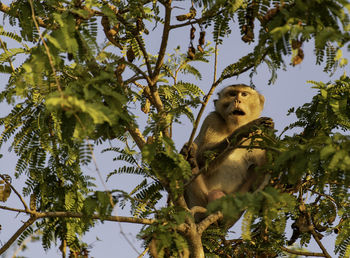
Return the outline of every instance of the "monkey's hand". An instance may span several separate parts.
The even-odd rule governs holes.
[[[257,119],[256,119],[242,126],[237,129],[230,135],[229,140],[231,142],[236,143],[245,138],[249,137],[250,134],[256,131],[260,128],[262,127],[274,129],[274,123],[272,119],[268,117],[262,117]]]
[[[180,154],[184,156],[184,157],[189,163],[191,167],[191,169],[198,168],[197,159],[196,161],[197,149],[197,145],[194,143],[193,143],[189,146],[187,142],[182,148],[180,152]]]
[[[274,128],[274,123],[272,119],[268,117],[262,117],[255,120],[254,120],[244,126],[255,127],[261,127]]]

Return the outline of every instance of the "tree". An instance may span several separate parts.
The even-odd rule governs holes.
[[[334,82],[312,82],[318,91],[310,103],[289,112],[297,114],[298,120],[285,129],[302,128],[302,133],[276,136],[268,132],[262,136],[261,148],[267,149],[269,162],[263,169],[271,178],[269,185],[261,191],[225,197],[210,204],[207,209],[209,215],[197,225],[192,218],[198,209],[188,210],[183,197],[184,186],[194,178],[188,161],[175,147],[172,137],[174,124],[181,122],[184,115],[194,123],[188,142],[192,142],[204,110],[216,87],[229,78],[249,72],[252,79],[259,64],[267,64],[271,72],[270,84],[275,81],[279,69],[288,67],[284,58],[291,55],[291,64],[295,66],[304,61],[303,42],[313,42],[317,62],[329,74],[348,63],[342,55],[342,49],[349,46],[349,20],[350,2],[343,0],[293,0],[269,1],[265,0],[197,1],[183,3],[189,11],[176,8],[178,3],[170,0],[152,1],[111,1],[99,0],[49,1],[17,0],[8,5],[0,2],[0,8],[10,25],[20,29],[20,36],[1,27],[1,72],[10,75],[6,88],[0,95],[0,99],[12,106],[11,112],[0,120],[2,127],[0,143],[10,142],[12,149],[18,157],[15,172],[1,175],[1,201],[5,202],[11,194],[17,195],[24,207],[0,206],[1,209],[28,214],[28,219],[0,250],[3,254],[16,239],[20,242],[34,232],[42,231],[42,247],[48,248],[58,239],[62,256],[83,257],[87,257],[86,245],[78,238],[100,221],[114,221],[144,224],[139,236],[144,241],[145,251],[155,257],[204,257],[204,254],[219,257],[275,257],[283,253],[310,256],[331,257],[321,241],[324,234],[336,234],[335,253],[347,258],[350,254],[349,188],[350,184],[350,137],[345,134],[350,128],[350,78],[345,75]],[[93,177],[86,176],[81,167],[94,161],[93,146],[111,140],[119,141],[119,146],[104,150],[115,152],[120,165],[107,179],[123,173],[140,175],[143,179],[130,193],[117,189],[95,191]],[[209,56],[214,55],[215,65],[218,61],[217,51],[233,26],[239,26],[241,39],[251,46],[251,52],[229,65],[216,76],[216,64],[213,72],[214,80],[208,93],[204,93],[186,74],[202,78],[194,62],[208,62]],[[243,210],[242,234],[238,239],[226,240],[226,232],[220,228],[221,219],[236,219]],[[189,47],[183,52],[180,47],[171,52],[167,48],[170,34],[180,28],[189,28]],[[312,253],[287,247],[299,239],[302,246],[308,243],[313,237],[321,249],[321,253]],[[151,54],[145,42],[148,34],[161,40],[157,54]],[[112,216],[113,207],[131,204],[130,217]],[[21,192],[10,183],[19,177],[25,177],[26,181]],[[288,240],[286,235],[287,222],[292,222],[293,236]],[[168,196],[168,205],[160,208],[157,204],[164,194]],[[216,47],[211,48],[206,39],[210,30]],[[194,117],[192,110],[200,106],[199,114]],[[11,40],[17,42],[19,47],[10,47]],[[140,125],[142,119],[148,122],[143,129]],[[99,34],[103,34],[104,42],[99,41]]]

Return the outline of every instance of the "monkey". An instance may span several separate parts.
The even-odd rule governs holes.
[[[249,86],[241,84],[227,86],[218,93],[218,99],[214,101],[215,111],[211,112],[205,119],[198,135],[187,151],[190,156],[194,156],[190,162],[194,174],[201,172],[198,176],[185,187],[184,197],[187,204],[190,209],[195,206],[206,207],[208,203],[224,196],[238,192],[246,192],[250,190],[260,177],[256,172],[254,167],[263,165],[266,161],[265,150],[257,148],[249,149],[230,145],[230,139],[234,138],[239,139],[239,144],[248,147],[252,141],[248,138],[249,134],[258,126],[274,127],[272,119],[260,116],[263,109],[265,100],[264,96]],[[223,152],[208,165],[206,163],[208,151]]]

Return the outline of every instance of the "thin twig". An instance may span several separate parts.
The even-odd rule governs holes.
[[[142,258],[149,250],[149,247],[147,247],[138,257],[138,258]]]
[[[1,38],[0,37],[0,42],[1,46],[6,54],[7,53],[9,52]],[[15,69],[13,64],[10,57],[9,59],[8,57],[8,61],[10,64],[11,68],[13,72],[14,73],[15,73]]]
[[[163,28],[162,39],[160,47],[158,54],[158,58],[156,62],[155,68],[153,72],[152,78],[153,82],[157,81],[160,70],[163,63],[167,45],[168,43],[170,27],[171,14],[172,10],[171,5],[171,1],[168,2],[170,3],[164,3],[165,11],[164,26]]]
[[[143,54],[145,61],[146,66],[147,68],[148,74],[151,78],[152,74],[152,70],[149,60],[148,54],[146,50],[142,40],[140,39],[140,35],[139,35],[135,37],[141,50],[141,51]]]
[[[207,105],[215,89],[221,81],[220,78],[219,80],[212,84],[212,85],[208,93],[205,97],[200,110],[195,121],[194,126],[192,131],[188,142],[188,146],[190,146],[192,143],[194,139],[195,134],[199,124],[200,120]]]
[[[26,210],[14,208],[0,205],[0,209],[5,210],[12,211],[20,213],[29,213],[29,214],[31,213]]]
[[[335,205],[337,204],[335,200],[335,199],[328,195],[321,193],[320,193],[309,188],[305,189],[308,191],[312,191],[311,192],[320,196],[322,196],[328,199]]]
[[[94,214],[90,216],[91,219],[105,221],[118,222],[122,222],[136,224],[150,225],[154,223],[156,220],[152,219],[140,218],[131,217],[119,216],[101,216],[97,214]],[[36,212],[35,215],[38,218],[46,218],[50,217],[61,218],[89,218],[89,215],[84,214],[82,213],[68,212],[64,211],[60,212],[56,212]]]
[[[327,257],[322,253],[308,252],[300,251],[289,249],[285,247],[281,247],[281,250],[288,253],[297,255],[306,256],[324,257]]]
[[[217,41],[215,47],[215,51],[214,66],[214,71],[213,82],[214,84],[217,79],[217,70],[218,54],[218,43]]]

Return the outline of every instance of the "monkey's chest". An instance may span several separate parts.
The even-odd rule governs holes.
[[[210,173],[210,176],[207,176],[206,180],[208,191],[219,189],[225,192],[226,194],[236,192],[245,181],[249,175],[249,167],[255,164],[257,164],[256,159],[257,153],[254,151],[248,151],[245,149],[237,149],[231,153],[215,170]]]

